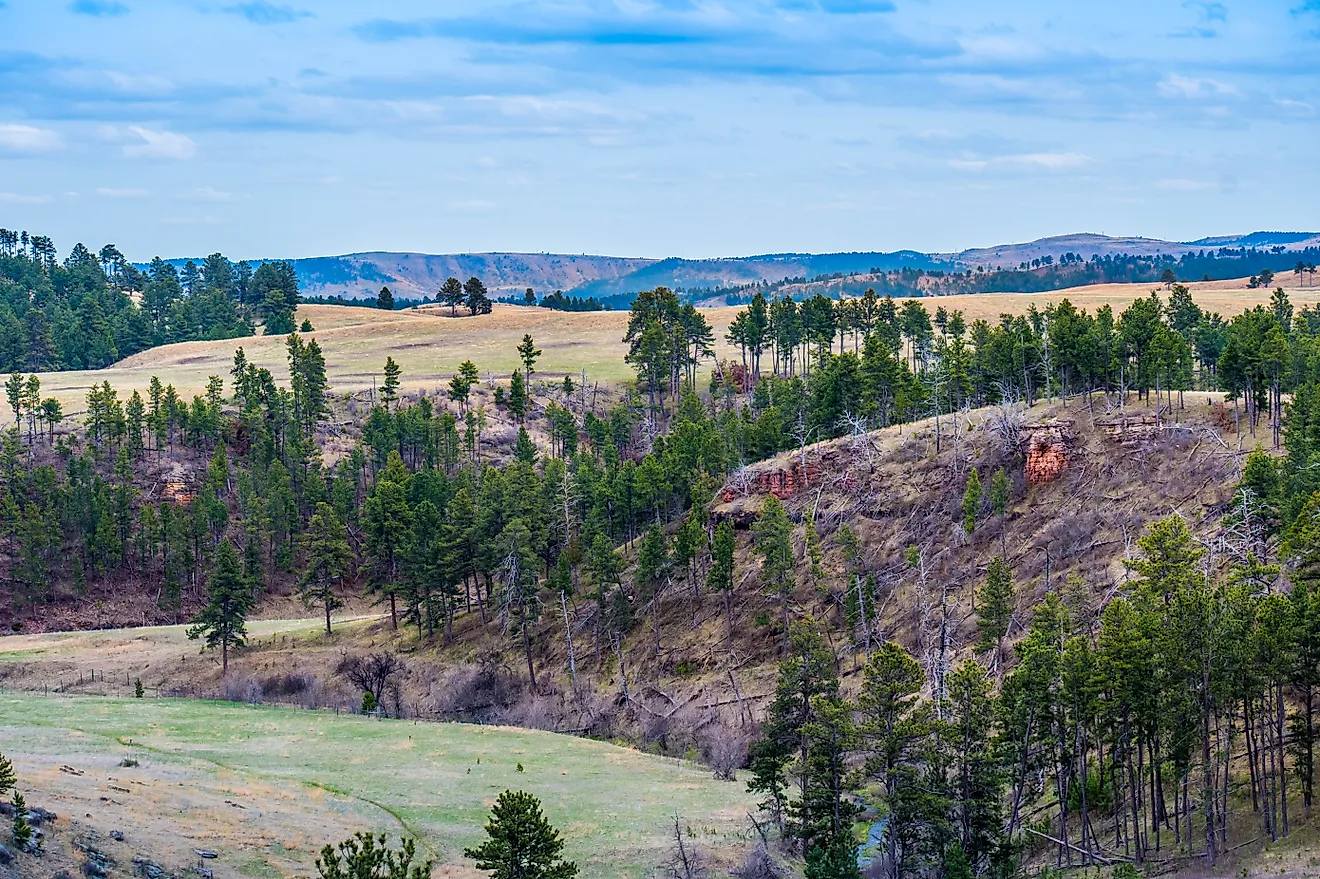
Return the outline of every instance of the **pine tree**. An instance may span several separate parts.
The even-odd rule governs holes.
[[[306,568],[300,583],[300,598],[309,609],[318,605],[324,609],[326,634],[331,635],[331,613],[344,605],[335,592],[336,586],[346,573],[351,555],[349,547],[347,530],[328,503],[320,502],[310,521],[304,539],[306,554]]]
[[[387,286],[382,286],[376,300],[376,308],[384,310],[393,310],[395,304],[393,295]]]
[[[0,797],[2,797],[7,793],[14,788],[17,782],[17,776],[12,762],[0,752]]]
[[[733,587],[733,561],[736,539],[732,524],[726,520],[716,526],[712,543],[712,552],[711,565],[707,575],[707,590],[722,594],[729,640],[731,643],[733,633],[731,602]]]
[[[228,656],[231,647],[242,647],[246,636],[245,619],[253,601],[249,582],[242,572],[237,553],[232,543],[226,538],[220,543],[208,589],[208,603],[192,621],[186,635],[191,639],[204,638],[206,650],[220,646],[222,657],[222,676],[227,676]]]
[[[406,492],[407,472],[397,451],[390,451],[386,468],[381,474],[364,510],[365,547],[370,561],[369,590],[389,599],[392,629],[398,630],[397,595],[401,580],[400,569],[404,556],[404,549],[411,539],[411,513]]]
[[[451,316],[456,316],[456,307],[464,302],[465,292],[462,284],[456,277],[448,277],[440,288],[438,299],[451,307]]]
[[[975,529],[979,510],[982,500],[982,487],[978,471],[973,467],[968,474],[962,505],[964,531],[969,534]]]
[[[381,392],[381,397],[388,409],[397,398],[400,381],[401,369],[391,356],[387,356],[383,372],[384,377]]]
[[[659,657],[661,644],[658,608],[671,562],[667,538],[659,525],[652,525],[643,536],[638,553],[634,580],[639,601],[649,605],[653,631],[655,657]]]
[[[534,366],[536,361],[542,353],[541,349],[536,348],[531,334],[525,334],[521,342],[517,347],[517,352],[524,368],[527,386],[530,390],[531,382],[531,375],[535,371]]]
[[[993,650],[994,664],[995,669],[1002,669],[1003,659],[1003,643],[1011,623],[1014,611],[1014,593],[1009,565],[999,556],[991,560],[987,570],[985,585],[979,591],[977,597],[977,626],[979,634],[977,649],[983,651]]]
[[[760,573],[763,587],[779,598],[781,613],[781,648],[787,648],[789,626],[788,603],[793,583],[793,555],[790,523],[786,511],[779,499],[771,495],[767,500],[760,516],[752,527],[756,552],[763,558]]]
[[[522,372],[515,372],[511,379],[508,401],[509,409],[521,422],[526,413],[528,404],[527,388]]]
[[[20,792],[15,790],[12,796],[11,804],[12,818],[12,840],[16,848],[21,852],[35,852],[38,846],[34,839],[34,832],[27,819],[28,811],[25,800]]]
[[[470,360],[465,360],[460,364],[458,372],[451,379],[448,392],[451,399],[462,404],[465,410],[468,404],[471,388],[478,382],[479,374],[476,365]]]
[[[761,806],[779,820],[782,815],[786,834],[806,843],[820,831],[822,805],[819,792],[821,766],[811,764],[809,746],[813,737],[845,737],[844,717],[838,716],[823,720],[825,714],[839,715],[843,707],[837,704],[839,683],[834,655],[826,646],[811,619],[792,624],[785,659],[780,663],[776,697],[769,707],[761,738],[754,742],[749,752],[751,775],[747,790],[766,796]],[[796,802],[786,797],[790,781],[798,787]],[[809,730],[808,726],[823,721],[830,729]],[[834,772],[832,759],[825,771]],[[834,811],[832,800],[827,811]],[[827,789],[834,782],[826,780]]]
[[[543,815],[539,800],[529,793],[505,790],[498,798],[485,829],[488,838],[478,847],[464,850],[464,857],[474,861],[477,869],[488,872],[493,879],[572,879],[579,874],[577,864],[562,859],[564,843],[558,832]]]
[[[530,465],[536,462],[538,455],[538,450],[524,426],[520,426],[514,448],[514,456],[516,460]]]

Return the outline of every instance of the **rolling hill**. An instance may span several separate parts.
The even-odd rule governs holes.
[[[1320,232],[1258,232],[1242,235],[1211,237],[1185,243],[1140,237],[1114,237],[1089,233],[1056,236],[1019,244],[1004,244],[947,253],[925,253],[913,250],[824,253],[779,253],[711,259],[658,258],[540,253],[495,253],[441,254],[374,252],[292,259],[307,297],[373,298],[381,286],[389,286],[397,297],[416,299],[434,295],[446,277],[481,277],[494,296],[520,295],[528,287],[540,294],[561,290],[574,296],[624,300],[639,291],[660,286],[688,289],[722,287],[879,270],[892,271],[903,268],[943,270],[1001,266],[1010,267],[1049,255],[1056,259],[1070,252],[1083,256],[1180,254],[1201,249],[1244,248],[1299,250],[1320,245]],[[185,258],[169,260],[181,266]]]

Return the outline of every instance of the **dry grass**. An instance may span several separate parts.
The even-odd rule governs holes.
[[[555,378],[585,370],[590,381],[617,382],[633,376],[624,359],[623,336],[629,316],[624,312],[572,313],[500,305],[488,316],[450,318],[446,309],[433,307],[415,311],[383,312],[368,308],[308,305],[299,309],[299,320],[308,317],[316,328],[314,335],[325,351],[330,387],[337,395],[371,390],[388,355],[402,366],[404,389],[434,391],[443,386],[463,360],[473,360],[484,376],[506,377],[518,364],[515,347],[525,334],[531,334],[544,352],[537,365],[541,376]],[[135,389],[144,392],[154,374],[188,397],[203,390],[210,375],[228,378],[235,349],[241,344],[250,360],[269,369],[282,380],[287,376],[283,337],[257,337],[239,340],[177,343],[143,352],[106,369],[42,374],[43,392],[60,399],[69,413],[82,412],[89,386],[107,380],[125,396]],[[1040,307],[1065,297],[1091,311],[1107,303],[1118,311],[1153,288],[1151,284],[1111,284],[1038,294],[976,294],[923,299],[928,308],[962,309],[969,321],[980,317],[993,321],[1002,313],[1021,313],[1032,303]],[[1248,290],[1242,280],[1190,284],[1202,306],[1227,315],[1268,299],[1269,290]],[[735,353],[722,339],[738,308],[720,307],[703,310],[715,331],[720,357]],[[1320,288],[1289,288],[1294,304],[1320,303]],[[1291,285],[1291,275],[1280,280]]]

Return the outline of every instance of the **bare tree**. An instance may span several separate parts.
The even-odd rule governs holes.
[[[383,699],[388,691],[393,698],[397,715],[400,701],[399,686],[395,679],[405,670],[404,663],[395,654],[387,652],[377,652],[362,656],[347,657],[340,665],[339,670],[360,692],[371,692],[376,705],[383,705]]]
[[[672,835],[674,846],[667,867],[668,875],[674,879],[705,879],[709,874],[709,870],[704,866],[700,853],[693,842],[686,839],[682,822],[680,817],[676,812],[672,819]]]

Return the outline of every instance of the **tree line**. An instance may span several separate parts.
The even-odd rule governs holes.
[[[1283,396],[1314,380],[1320,311],[1308,305],[1296,310],[1283,290],[1277,287],[1270,300],[1229,319],[1198,307],[1185,285],[1171,284],[1165,299],[1157,289],[1116,314],[1108,304],[1091,314],[1065,299],[1038,309],[1033,302],[1024,314],[967,322],[960,311],[937,306],[933,317],[921,300],[897,301],[869,290],[859,298],[836,302],[819,295],[798,303],[788,298],[767,300],[758,293],[734,319],[725,338],[739,350],[736,381],[717,369],[712,387],[750,385],[754,401],[774,405],[780,396],[809,396],[819,404],[811,414],[791,413],[813,440],[950,413],[964,408],[1081,395],[1090,406],[1093,394],[1112,394],[1118,400],[1133,391],[1172,418],[1182,406],[1182,393],[1194,389],[1224,391],[1251,433],[1264,421],[1278,446]]]
[[[216,252],[199,265],[190,260],[180,267],[156,257],[143,272],[129,262],[113,244],[94,252],[78,243],[61,263],[49,237],[0,230],[0,372],[102,368],[123,358],[158,345],[180,341],[239,338],[252,335],[260,324],[266,333],[283,335],[295,330],[293,315],[299,301],[298,281],[290,262],[263,262],[254,269],[248,262],[234,262]]]

